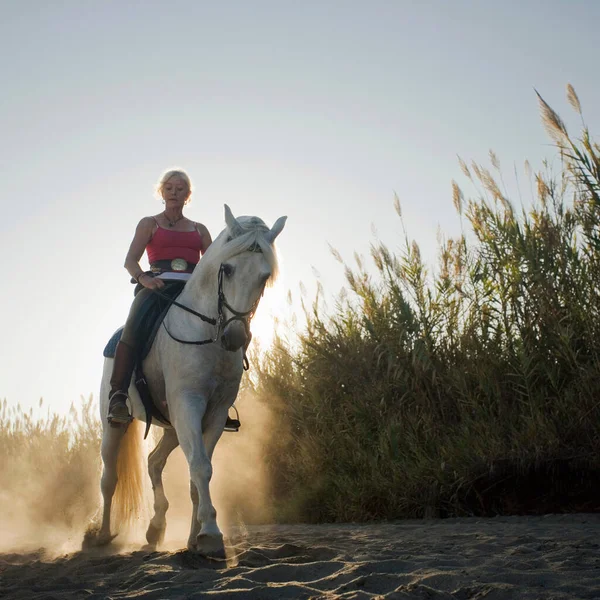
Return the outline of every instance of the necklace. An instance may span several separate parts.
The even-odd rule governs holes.
[[[183,215],[179,216],[178,218],[173,221],[166,215],[166,212],[163,212],[163,216],[164,216],[169,226],[170,227],[174,227],[178,221],[179,222],[183,217]]]

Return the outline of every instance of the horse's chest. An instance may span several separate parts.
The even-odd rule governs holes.
[[[218,361],[214,364],[213,370],[215,377],[216,377],[222,380],[233,379],[240,379],[242,374],[242,364],[236,355],[235,359],[232,357],[228,357],[224,360]]]
[[[163,354],[163,363],[158,371],[160,373],[171,373],[170,377],[165,378],[165,395],[168,403],[168,398],[183,390],[202,395],[209,401],[231,400],[237,394],[243,370],[241,361],[241,357],[225,353],[212,347],[204,347],[195,351],[185,348],[186,352]]]

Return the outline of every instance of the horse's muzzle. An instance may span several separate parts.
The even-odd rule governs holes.
[[[242,321],[235,320],[228,324],[225,328],[221,337],[221,342],[224,349],[228,351],[235,352],[244,346],[247,341],[246,329]]]

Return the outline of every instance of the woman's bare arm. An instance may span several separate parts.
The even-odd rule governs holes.
[[[140,266],[139,262],[144,253],[146,247],[152,238],[153,231],[156,224],[152,217],[144,217],[137,225],[136,230],[125,259],[124,266],[129,273],[133,278],[137,279],[139,283],[148,288],[162,288],[164,284],[162,280],[146,276],[140,277],[144,272]]]
[[[212,239],[210,234],[208,230],[204,225],[200,223],[196,223],[197,230],[200,234],[202,242],[201,253],[203,254],[210,245],[212,243]]]

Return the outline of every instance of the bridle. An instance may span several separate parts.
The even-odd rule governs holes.
[[[225,328],[234,321],[239,321],[243,324],[248,342],[252,336],[250,329],[250,324],[264,291],[264,287],[259,296],[248,311],[239,311],[233,308],[227,300],[223,288],[223,283],[225,266],[221,263],[218,274],[218,290],[217,317],[216,319],[209,317],[186,306],[169,297],[158,290],[152,290],[169,301],[169,306],[174,305],[210,324],[217,327],[216,332],[214,337],[201,340],[184,340],[173,335],[168,329],[164,319],[162,323],[169,336],[174,340],[180,343],[190,345],[204,345],[217,342]],[[233,316],[227,319],[225,318],[224,309],[227,309]],[[248,363],[244,349],[244,369],[248,369]]]
[[[245,329],[246,336],[249,340],[252,335],[250,329],[250,323],[255,313],[259,303],[264,293],[264,287],[257,299],[248,311],[242,312],[235,309],[229,304],[225,296],[223,289],[224,265],[221,264],[218,275],[218,302],[217,313],[218,313],[216,341],[227,326],[234,321],[241,321]],[[233,316],[226,320],[224,315],[223,308],[226,308]]]

